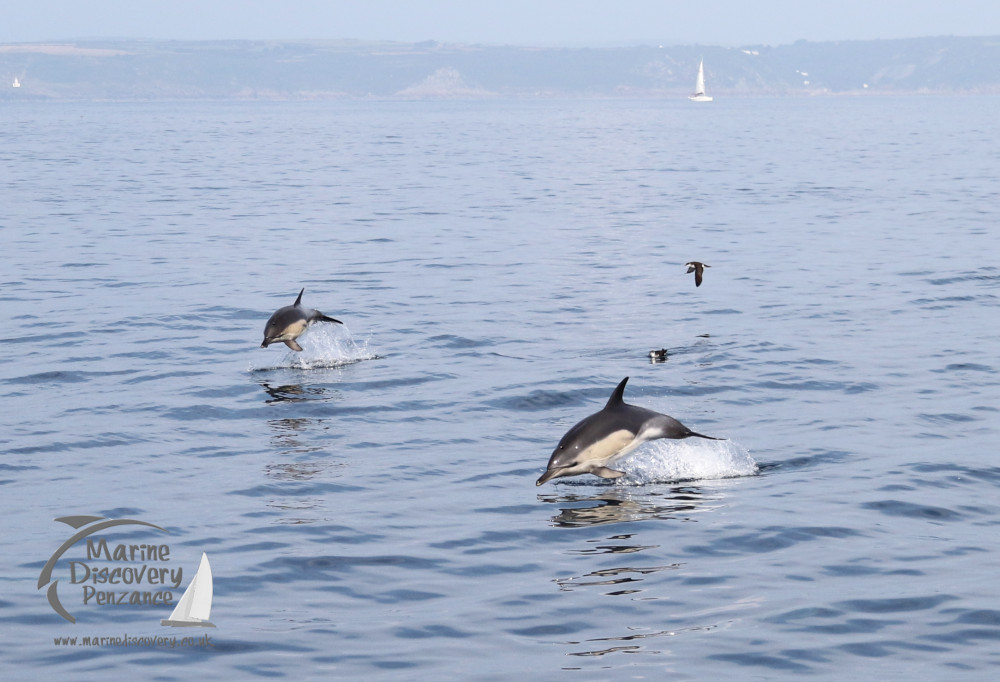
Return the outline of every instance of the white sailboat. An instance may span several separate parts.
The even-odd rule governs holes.
[[[12,86],[12,87],[17,88],[21,87],[21,85],[18,78],[15,76]]]
[[[714,101],[712,97],[705,94],[704,70],[703,65],[703,60],[700,60],[694,95],[689,96],[690,101],[701,102],[709,102]]]
[[[200,564],[195,575],[168,619],[161,619],[161,626],[179,626],[216,627],[209,620],[213,595],[213,582],[211,570],[206,554],[203,552]]]

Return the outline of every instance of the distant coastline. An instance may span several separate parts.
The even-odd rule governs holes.
[[[185,100],[471,99],[581,97],[594,98],[675,98],[690,94],[699,60],[704,59],[708,93],[721,97],[907,94],[1000,94],[1000,37],[944,37],[890,40],[797,43],[780,46],[645,46],[609,48],[537,48],[454,44],[345,41],[154,41],[120,40],[0,44],[0,100]]]

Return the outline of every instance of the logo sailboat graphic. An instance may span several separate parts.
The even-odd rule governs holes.
[[[203,552],[200,564],[195,575],[168,619],[161,619],[161,626],[216,627],[209,620],[213,595],[213,580],[210,566],[207,555]]]

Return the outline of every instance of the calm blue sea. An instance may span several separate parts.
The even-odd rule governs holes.
[[[985,680],[1000,676],[1000,165],[1000,97],[876,96],[672,101],[327,102],[321,103],[8,103],[0,114],[0,311],[0,665],[3,679],[480,679],[956,679]],[[562,433],[601,406],[626,375],[628,402],[673,415],[695,431],[729,439],[649,442],[631,454],[617,483],[585,476],[534,486]],[[305,351],[260,347],[266,318],[305,287],[304,303],[346,323],[316,326],[300,339]],[[193,577],[203,552],[215,577],[210,628],[160,626]],[[168,547],[167,557],[91,555],[102,539],[110,547]],[[56,521],[72,515],[145,522],[94,532],[96,520]],[[183,573],[176,585],[152,584],[147,575],[165,567]],[[691,259],[711,265],[698,289],[683,264]],[[648,351],[668,348],[667,362],[651,364]]]

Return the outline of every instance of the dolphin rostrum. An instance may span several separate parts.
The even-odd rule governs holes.
[[[695,272],[695,281],[696,287],[700,287],[703,279],[704,268],[711,267],[710,265],[695,261],[684,264],[688,268],[686,272],[688,274]]]
[[[704,435],[690,430],[674,418],[642,407],[627,404],[622,400],[628,376],[618,384],[603,410],[584,418],[565,434],[552,454],[546,470],[536,482],[537,487],[554,478],[590,473],[603,478],[617,478],[623,476],[624,472],[607,467],[644,442],[660,438],[683,439],[693,436],[715,440],[725,440]]]
[[[292,350],[300,352],[304,349],[295,341],[310,326],[316,322],[329,322],[343,324],[339,320],[326,316],[319,311],[302,307],[301,300],[304,288],[300,292],[293,305],[280,308],[271,315],[265,327],[264,338],[261,347],[266,347],[273,343],[282,342]]]

